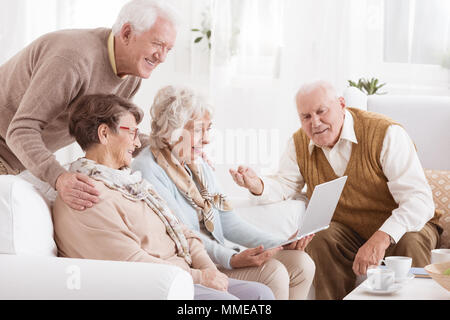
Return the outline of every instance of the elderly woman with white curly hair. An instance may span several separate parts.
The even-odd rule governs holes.
[[[267,233],[248,223],[233,212],[232,206],[223,193],[210,166],[203,158],[203,146],[209,143],[209,132],[211,128],[212,109],[205,99],[188,88],[182,87],[167,86],[158,91],[150,111],[152,118],[150,140],[150,146],[143,149],[132,165],[132,169],[141,171],[144,178],[148,180],[166,201],[173,212],[192,230],[196,231],[203,242],[209,255],[223,273],[234,279],[257,281],[266,285],[272,289],[276,299],[284,300],[291,299],[306,299],[315,273],[314,261],[303,251],[312,238],[305,238],[284,247],[276,247],[283,239]],[[250,249],[239,252],[225,244],[225,239]]]

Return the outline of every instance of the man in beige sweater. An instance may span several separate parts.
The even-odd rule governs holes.
[[[84,95],[97,93],[114,94],[127,99],[132,99],[140,87],[141,79],[149,78],[153,70],[161,63],[165,61],[166,56],[173,46],[176,38],[177,14],[172,8],[162,2],[132,0],[123,7],[112,29],[68,30],[59,31],[44,35],[25,48],[0,67],[0,174],[17,174],[26,169],[42,180],[47,182],[57,190],[64,201],[73,209],[82,210],[97,203],[99,194],[92,182],[87,176],[67,172],[58,162],[52,153],[70,144],[75,141],[68,133],[67,116],[69,107],[74,104]]]
[[[316,185],[344,176],[348,177],[329,229],[319,232],[306,249],[316,264],[316,272],[314,282],[317,299],[341,299],[353,289],[357,275],[365,275],[369,266],[379,264],[383,257],[396,255],[412,257],[414,267],[423,267],[430,262],[430,251],[438,245],[440,230],[431,192],[413,143],[403,128],[392,120],[379,114],[346,107],[344,99],[338,97],[333,87],[325,82],[317,82],[303,86],[299,91],[296,100],[302,126],[289,141],[285,154],[281,158],[279,171],[274,175],[260,179],[251,168],[240,167],[237,171],[230,170],[237,184],[247,188],[263,202],[280,201],[300,193],[306,184],[309,198]]]

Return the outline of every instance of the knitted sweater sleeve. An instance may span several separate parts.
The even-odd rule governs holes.
[[[23,97],[16,113],[10,124],[7,134],[6,141],[9,147],[26,168],[39,178],[49,183],[55,188],[57,178],[66,170],[58,162],[55,157],[46,147],[42,138],[42,132],[47,125],[65,110],[71,101],[80,94],[83,86],[83,81],[76,66],[71,61],[59,56],[53,56],[34,69],[28,88]]]

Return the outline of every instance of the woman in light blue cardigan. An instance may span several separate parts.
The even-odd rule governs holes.
[[[149,147],[144,148],[132,164],[133,170],[141,171],[143,177],[151,183],[159,194],[184,224],[199,234],[209,255],[222,272],[232,278],[261,282],[270,287],[277,299],[302,299],[306,298],[313,280],[315,268],[313,261],[304,251],[311,238],[304,239],[283,248],[276,246],[285,240],[262,231],[235,214],[223,193],[211,168],[202,158],[203,151],[202,147],[209,142],[209,132],[211,124],[211,108],[203,98],[188,88],[168,86],[158,92],[151,108],[152,124]],[[250,248],[241,252],[226,244],[225,240]]]

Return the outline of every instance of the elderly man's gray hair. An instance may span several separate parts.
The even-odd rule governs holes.
[[[124,24],[129,23],[137,33],[141,33],[150,29],[153,25],[158,17],[162,17],[168,19],[174,26],[177,30],[181,22],[181,18],[177,11],[166,1],[158,0],[132,0],[123,6],[112,28],[114,35],[118,35]]]
[[[320,89],[332,99],[337,99],[338,97],[336,90],[333,86],[333,85],[328,82],[324,80],[320,80],[308,83],[307,83],[301,86],[296,95],[296,100],[300,96],[304,96],[309,94],[316,90]]]
[[[150,114],[152,119],[151,124],[150,145],[159,149],[172,146],[179,140],[183,133],[183,129],[190,120],[200,120],[206,114],[212,115],[213,110],[211,105],[204,96],[187,87],[181,86],[166,86],[159,90],[156,95],[150,110]]]

